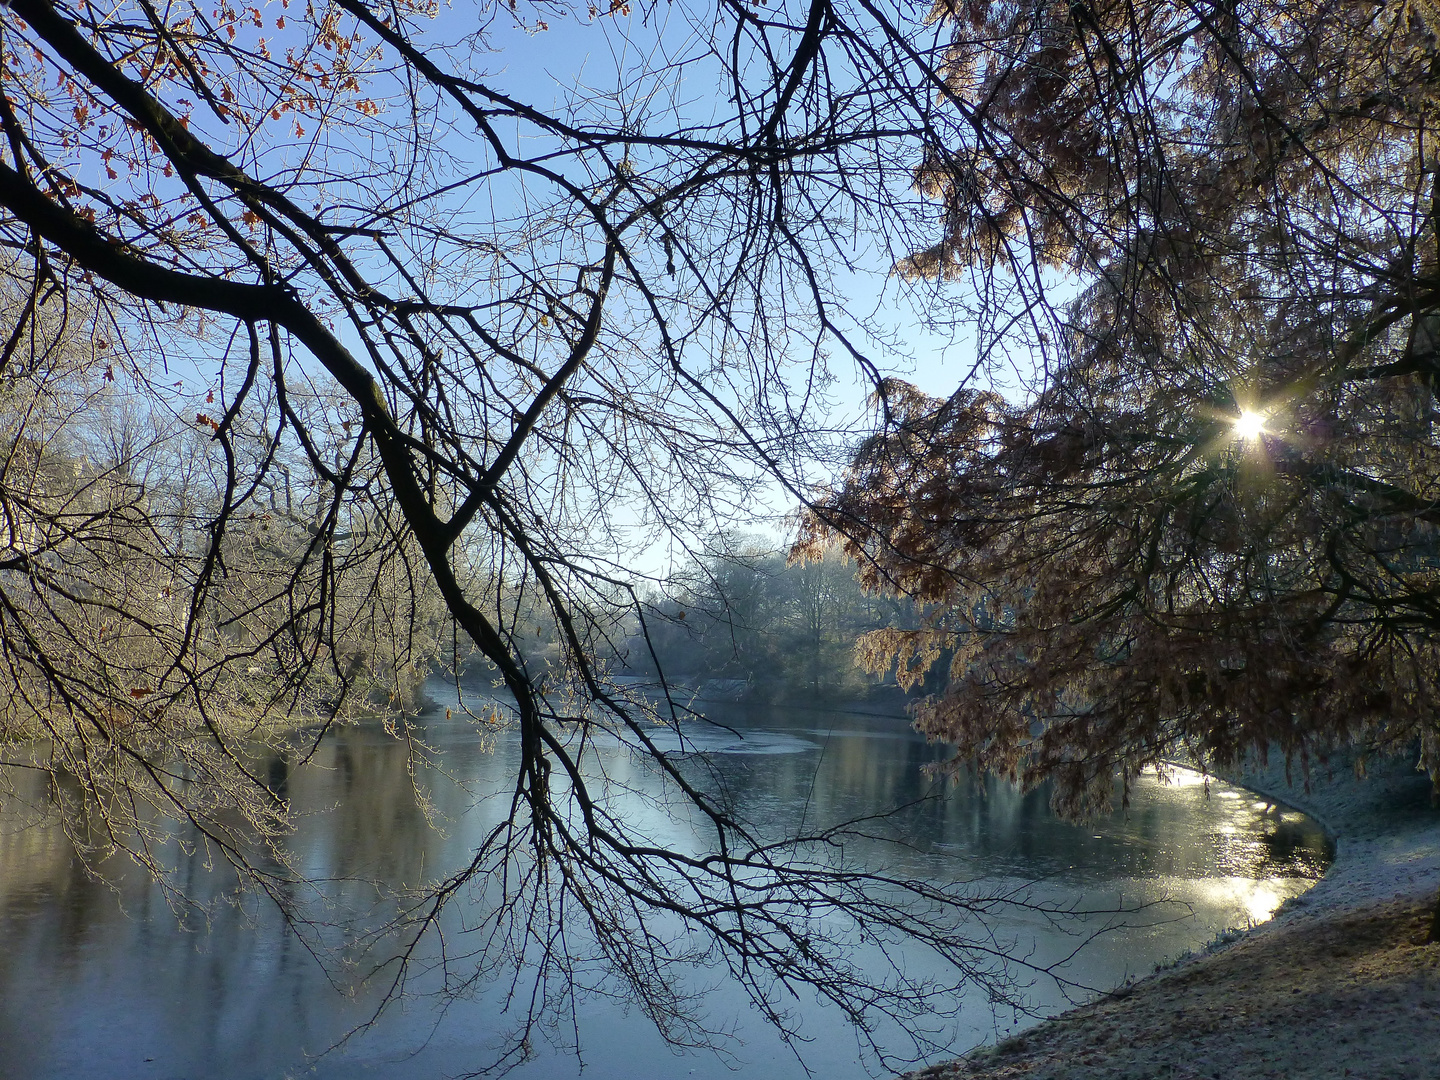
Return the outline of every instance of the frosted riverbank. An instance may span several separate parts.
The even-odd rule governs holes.
[[[1402,761],[1372,763],[1369,777],[1358,781],[1348,760],[1312,775],[1309,790],[1287,783],[1283,765],[1253,768],[1230,779],[1318,818],[1336,840],[1336,859],[1325,878],[1261,927],[1108,996],[955,1061],[909,1074],[909,1080],[1139,1080],[1440,1080],[1440,945],[1424,945],[1431,905],[1440,886],[1440,811],[1431,805],[1428,780]]]

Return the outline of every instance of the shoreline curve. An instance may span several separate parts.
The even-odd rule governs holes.
[[[1423,943],[1440,883],[1440,811],[1430,799],[1430,782],[1404,758],[1373,761],[1364,779],[1356,777],[1353,757],[1338,756],[1303,782],[1290,783],[1283,763],[1258,763],[1217,777],[1309,815],[1333,838],[1335,860],[1314,887],[1283,905],[1273,918],[1123,988],[951,1061],[907,1073],[901,1080],[1395,1080],[1440,1080],[1440,944]]]

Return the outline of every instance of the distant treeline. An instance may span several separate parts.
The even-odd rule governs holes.
[[[774,701],[848,698],[899,693],[892,676],[877,677],[864,672],[854,664],[854,645],[860,634],[883,627],[915,625],[917,615],[908,599],[867,594],[860,588],[853,566],[834,550],[818,561],[788,564],[784,554],[756,545],[730,542],[700,557],[647,599],[646,633],[632,632],[619,661],[633,674],[655,675],[661,670],[669,680],[728,697]]]

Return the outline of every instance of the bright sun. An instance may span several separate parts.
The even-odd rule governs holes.
[[[1266,433],[1265,423],[1267,418],[1260,413],[1245,409],[1240,414],[1233,422],[1233,429],[1237,438],[1249,441],[1257,440]]]

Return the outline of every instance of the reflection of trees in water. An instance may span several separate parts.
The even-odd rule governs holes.
[[[1045,788],[1023,794],[1005,781],[959,772],[955,777],[927,774],[923,767],[940,759],[941,751],[897,730],[856,737],[841,727],[830,737],[820,728],[787,729],[815,747],[790,753],[684,755],[684,771],[698,783],[726,794],[727,802],[774,835],[822,829],[895,807],[899,809],[867,824],[866,832],[902,841],[919,852],[963,860],[965,876],[975,873],[1062,874],[1079,867],[1121,868],[1135,876],[1319,877],[1332,855],[1317,825],[1244,799],[1206,797],[1201,788],[1171,789],[1163,799],[1141,785],[1128,809],[1088,823],[1061,823],[1049,812]],[[375,882],[398,888],[418,887],[444,864],[446,839],[431,827],[434,798],[442,820],[456,821],[471,808],[470,795],[457,785],[440,780],[432,791],[420,790],[409,762],[392,744],[359,730],[342,731],[305,764],[283,749],[256,763],[273,792],[289,799],[300,824],[289,845],[298,864],[323,885],[312,901],[364,894],[368,910],[380,897]],[[108,867],[115,880],[102,883],[83,873],[61,831],[41,826],[0,830],[0,912],[7,916],[43,904],[76,919],[60,936],[72,945],[117,887],[132,910],[149,887],[127,892],[125,866]],[[179,887],[211,907],[224,890],[196,859],[181,862]],[[44,789],[22,784],[18,794],[31,805],[44,805]],[[937,866],[938,875],[960,877],[962,868]]]
[[[290,765],[285,752],[281,751],[273,754],[269,762],[267,773],[267,788],[280,799],[288,798],[288,785],[290,770]]]
[[[24,1011],[33,998],[36,972],[46,972],[47,991],[66,1003],[54,1016],[58,1025],[76,1009],[83,1014],[92,996],[106,996],[105,979],[125,980],[109,989],[136,1012],[134,1029],[114,1033],[116,1054],[144,1044],[135,1061],[159,1047],[187,1047],[211,1061],[239,1053],[259,1071],[279,1075],[301,1046],[318,1050],[364,1016],[330,986],[349,977],[343,968],[322,969],[310,948],[345,945],[393,913],[384,889],[420,885],[422,873],[437,871],[439,835],[429,828],[402,752],[372,736],[342,730],[304,765],[288,751],[269,753],[251,764],[273,791],[291,800],[298,827],[288,846],[311,880],[305,895],[291,895],[291,910],[312,918],[298,936],[275,905],[239,894],[233,874],[212,870],[202,851],[189,858],[172,846],[177,871],[170,883],[194,904],[172,911],[163,888],[122,855],[101,861],[98,875],[88,870],[58,822],[45,816],[49,784],[35,773],[16,771],[0,813],[0,1040],[30,1029]],[[25,1075],[19,1055],[0,1063],[0,1076]],[[330,923],[335,911],[345,911],[346,925]]]
[[[1295,876],[1309,878],[1318,878],[1333,858],[1333,846],[1322,836],[1317,839],[1317,827],[1310,821],[1289,821],[1281,819],[1271,831],[1261,834],[1259,840],[1264,852],[1264,867],[1273,876]]]
[[[332,894],[362,883],[374,898],[377,883],[417,886],[427,866],[433,868],[437,841],[404,753],[395,753],[394,744],[354,731],[342,731],[303,765],[296,765],[289,750],[271,751],[252,765],[274,794],[289,799],[299,824],[288,845],[294,857],[320,885],[311,901],[336,900]],[[188,857],[172,836],[165,852],[175,869],[168,886],[187,898],[187,908],[172,913],[161,890],[123,856],[104,859],[98,876],[87,872],[55,815],[46,810],[55,800],[79,798],[79,791],[64,791],[64,781],[17,769],[9,779],[0,840],[0,925],[9,929],[40,912],[53,919],[58,942],[68,949],[77,947],[86,927],[116,915],[143,918],[153,913],[212,930],[225,911],[234,909],[234,875],[212,873],[201,844],[198,857]],[[186,837],[187,848],[198,840]]]
[[[1266,813],[1249,799],[1217,784],[1170,785],[1162,792],[1148,779],[1135,789],[1130,806],[1082,823],[1061,822],[1050,810],[1048,786],[1024,793],[1003,780],[960,771],[953,776],[928,774],[924,767],[942,760],[945,752],[908,734],[901,720],[885,720],[896,730],[855,735],[839,723],[831,736],[823,726],[798,728],[795,713],[736,710],[730,719],[779,731],[789,730],[815,743],[815,750],[779,755],[720,754],[689,757],[686,774],[724,786],[734,803],[777,834],[793,833],[803,821],[807,831],[832,826],[883,808],[901,808],[882,820],[867,823],[866,832],[892,837],[936,857],[935,872],[944,877],[996,872],[1023,876],[1122,872],[1137,877],[1319,877],[1332,856],[1322,831],[1310,820]]]
[[[113,998],[125,1001],[125,1024],[106,1026],[106,1056],[113,1061],[139,1061],[161,1049],[190,1048],[200,1060],[226,1061],[239,1054],[259,1073],[278,1075],[315,1030],[335,1029],[334,1023],[317,1023],[343,1004],[303,943],[270,906],[239,904],[229,874],[208,872],[201,857],[182,863],[183,886],[204,910],[200,919],[194,907],[176,913],[154,881],[123,857],[104,860],[97,877],[80,861],[59,825],[41,823],[20,832],[0,831],[0,1046],[5,1047],[0,1076],[37,1075],[45,1069],[25,1056],[52,1046],[51,1027],[62,1041],[71,1022],[104,1013]],[[36,972],[44,972],[43,1003],[37,1003]]]
[[[115,902],[117,891],[123,902],[140,900],[133,890],[125,890],[127,862],[110,858],[103,863],[104,877],[91,872],[76,854],[74,840],[65,834],[54,806],[60,802],[74,803],[82,798],[79,787],[61,775],[48,776],[29,770],[9,770],[5,778],[5,796],[0,802],[4,825],[0,825],[0,946],[0,970],[6,967],[23,948],[20,938],[28,929],[44,923],[50,943],[50,962],[66,968],[75,962],[97,922],[113,921],[119,914]]]
[[[307,876],[339,882],[384,882],[398,887],[419,885],[427,866],[435,873],[434,849],[439,838],[430,825],[423,793],[419,791],[405,753],[395,753],[395,744],[358,730],[344,730],[327,740],[304,767],[290,768],[282,751],[271,758],[266,770],[273,784],[279,778],[300,820],[288,847],[307,869]]]
[[[1266,813],[1249,799],[1205,799],[1199,788],[1139,789],[1129,813],[1079,827],[1055,820],[1042,791],[1025,794],[995,779],[926,777],[920,769],[943,752],[906,733],[901,720],[867,722],[871,731],[805,725],[790,714],[763,728],[755,746],[788,752],[684,755],[686,775],[729,788],[734,804],[771,833],[812,831],[899,804],[911,804],[892,817],[866,823],[864,832],[900,838],[912,851],[880,850],[861,837],[847,842],[846,856],[858,864],[877,858],[906,875],[935,882],[997,875],[1030,880],[1059,871],[1061,892],[1078,884],[1066,868],[1089,863],[1096,885],[1133,875],[1264,874],[1256,868],[1304,865],[1317,833],[1305,823]],[[59,830],[42,825],[22,830],[0,828],[0,1039],[8,1036],[40,971],[61,1001],[51,1012],[62,1018],[111,988],[147,1035],[219,1060],[226,1054],[257,1055],[255,1069],[281,1073],[298,1046],[315,1047],[362,1018],[328,989],[325,975],[271,907],[238,907],[226,876],[208,872],[199,857],[183,864],[184,887],[207,903],[208,937],[177,933],[163,894],[136,868],[112,859],[110,881],[87,877]],[[421,774],[453,837],[430,830],[404,752],[365,729],[342,729],[309,761],[300,750],[257,757],[252,768],[296,810],[297,831],[288,840],[296,862],[321,891],[293,897],[293,907],[317,920],[305,930],[311,942],[344,947],[394,911],[384,887],[414,886],[460,861],[506,799],[474,808],[472,789]],[[482,788],[507,776],[515,749],[502,737],[493,753],[477,751],[469,729],[434,730],[430,736],[447,746],[447,761]],[[619,746],[595,759],[620,786],[649,791],[647,765]],[[43,807],[46,790],[33,786],[22,793]],[[382,961],[390,945],[383,941],[363,962]],[[634,811],[637,828],[651,825],[643,807]]]
[[[49,781],[31,770],[9,770],[5,776],[5,795],[0,798],[0,810],[5,812],[0,825],[0,912],[7,916],[33,902],[34,895],[63,873],[73,854],[73,847],[47,811]]]

